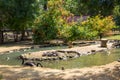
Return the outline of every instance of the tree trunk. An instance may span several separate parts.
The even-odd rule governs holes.
[[[21,34],[21,41],[23,41],[25,37],[25,30],[23,30]]]
[[[0,44],[2,44],[4,42],[3,31],[0,30]]]
[[[18,42],[18,33],[16,32],[14,32],[14,41],[17,42]]]
[[[103,47],[107,48],[107,41],[109,40],[101,40],[101,47]]]
[[[29,32],[27,30],[26,34],[27,32],[27,37],[30,36]]]
[[[103,33],[99,33],[99,35],[100,41],[102,39],[103,35]]]

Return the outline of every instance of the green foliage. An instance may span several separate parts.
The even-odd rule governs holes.
[[[39,43],[43,42],[47,40],[53,39],[58,37],[60,31],[59,31],[61,26],[64,24],[65,24],[66,21],[64,20],[63,16],[66,16],[70,13],[68,12],[64,9],[62,3],[63,5],[62,0],[55,1],[53,0],[49,0],[48,3],[48,10],[46,11],[42,11],[42,13],[39,17],[39,18],[36,22],[36,27],[34,27],[34,33],[33,38],[35,43]]]
[[[112,15],[113,13],[113,8],[114,10],[114,14],[117,25],[120,25],[120,5],[119,7],[120,1],[118,0],[87,0],[89,1],[83,0],[0,0],[0,29],[8,27],[7,28],[13,29],[18,31],[21,30],[21,31],[32,27],[33,29],[33,39],[35,43],[40,43],[45,41],[48,40],[56,38],[63,38],[69,41],[71,41],[79,39],[95,39],[97,35],[98,36],[102,35],[112,29],[115,25],[113,21],[112,22],[112,17],[107,15]],[[89,18],[88,20],[81,23],[71,22],[69,23],[68,21],[71,16],[73,16],[73,14],[78,15],[87,15],[94,16],[96,17]],[[99,16],[95,16],[98,15],[99,14],[105,17],[105,18]],[[108,16],[109,17],[106,17],[104,16]]]
[[[114,19],[116,23],[117,27],[115,28],[120,29],[120,5],[116,5],[114,9]]]
[[[66,9],[67,10],[76,15],[80,14],[79,13],[78,11],[78,7],[77,4],[78,6],[77,0],[65,0],[64,2],[64,6]]]
[[[65,40],[69,41],[80,40],[92,40],[98,38],[99,35],[100,37],[104,35],[103,34],[107,33],[109,31],[113,28],[115,27],[115,25],[113,21],[113,18],[110,16],[104,18],[100,16],[97,16],[89,18],[87,20],[80,23],[80,22],[77,23],[73,25],[69,26],[65,26],[63,29],[62,31],[61,29],[62,35],[63,38],[64,36]]]
[[[67,41],[72,41],[78,39],[80,35],[80,28],[78,26],[74,25],[72,26],[67,26],[63,28],[65,29],[62,29],[62,34],[61,34],[63,38]]]
[[[89,18],[85,21],[82,22],[82,26],[86,27],[87,29],[94,33],[94,32],[97,33],[98,36],[102,37],[103,35],[104,34],[108,32],[113,28],[115,27],[115,24],[113,20],[112,16],[109,16],[104,18],[100,16],[94,16],[96,17]]]
[[[85,2],[87,1],[81,0],[66,0],[64,1],[65,5],[64,6],[67,10],[76,15],[86,15],[88,12],[87,6],[88,6],[89,1]]]
[[[112,15],[114,7],[114,0],[90,0],[90,3],[88,4],[88,8],[90,8],[89,13],[91,15],[96,15],[101,14],[99,15],[105,16]]]
[[[50,13],[48,12],[43,13],[40,17],[40,23],[38,23],[34,29],[34,33],[33,38],[35,43],[40,43],[46,41],[44,40],[48,40],[56,38],[58,30],[56,26],[57,25],[56,20],[55,18],[54,20],[54,15],[50,14],[52,15],[50,16],[49,17]]]
[[[17,30],[23,30],[30,26],[31,24],[31,27],[33,23],[39,13],[40,7],[39,8],[40,3],[39,0],[0,0],[0,7],[1,5],[0,9],[0,11],[1,9],[0,14],[2,14],[2,20],[1,18],[2,22],[1,25],[4,27],[6,27]]]
[[[116,0],[86,0],[88,1],[84,0],[65,0],[64,2],[66,3],[65,8],[70,11],[76,15],[89,15],[94,16],[100,14],[104,16],[112,15],[114,7],[115,1]]]
[[[96,38],[97,32],[98,31],[91,31],[91,29],[87,28],[87,27],[76,24],[75,25],[64,27],[62,31],[60,32],[62,32],[62,36],[67,42],[77,40],[92,40]]]

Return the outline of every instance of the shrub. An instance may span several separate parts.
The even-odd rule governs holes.
[[[82,22],[81,25],[82,26],[86,27],[88,29],[92,32],[95,33],[93,32],[97,33],[97,37],[98,35],[101,39],[103,35],[108,32],[113,28],[115,27],[115,22],[114,24],[113,18],[114,17],[110,16],[104,18],[100,16],[94,16],[96,17],[89,18],[85,21]],[[95,36],[95,35],[94,34],[94,36]]]
[[[60,35],[60,29],[62,25],[63,27],[63,24],[67,24],[64,22],[66,22],[64,18],[62,17],[67,17],[68,14],[69,16],[69,12],[65,10],[62,6],[63,6],[62,4],[62,0],[56,0],[58,1],[50,0],[48,2],[48,8],[50,8],[46,11],[43,11],[40,17],[39,18],[38,22],[36,26],[35,28],[34,26],[34,32],[33,37],[34,43],[37,43],[38,44],[47,40],[50,40],[56,38]]]
[[[68,41],[81,40],[92,40],[96,38],[97,32],[95,31],[91,31],[91,30],[86,28],[86,27],[78,25],[79,24],[75,24],[71,26],[64,26],[66,27],[62,28],[61,33],[62,31],[61,36],[66,40],[64,41],[70,42]]]

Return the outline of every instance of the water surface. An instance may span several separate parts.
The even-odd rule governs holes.
[[[119,57],[120,59],[120,49],[113,49],[109,51],[111,52],[110,53],[108,52],[102,52],[94,54],[93,54],[86,56],[80,56],[82,57],[67,60],[63,60],[49,61],[44,61],[40,63],[42,63],[44,67],[53,68],[61,69],[61,67],[68,68],[79,68],[86,67],[97,66],[107,64],[117,60]],[[58,49],[62,49],[67,47],[62,47],[56,46],[58,47],[48,47],[36,49],[29,50],[24,52],[23,51],[21,52],[15,52],[8,54],[1,54],[0,57],[0,64],[3,65],[1,64],[6,65],[21,65],[21,60],[20,60],[16,57],[21,56],[19,55],[27,52],[31,52],[43,50]]]

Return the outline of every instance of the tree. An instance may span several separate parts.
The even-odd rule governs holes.
[[[45,41],[48,40],[57,38],[60,32],[61,26],[62,28],[64,23],[65,25],[66,21],[65,21],[67,17],[69,14],[69,12],[68,11],[64,9],[63,5],[63,3],[64,5],[63,0],[59,0],[55,1],[53,0],[49,0],[47,3],[48,8],[47,10],[43,10],[41,15],[40,16],[38,21],[36,27],[34,27],[34,34],[33,38],[35,43],[37,43],[37,44]]]
[[[8,13],[9,9],[10,4],[9,6],[10,1],[7,2],[7,0],[0,0],[0,44],[4,42],[3,29],[7,27],[7,23],[9,15]],[[11,5],[12,5],[12,4],[11,3]]]
[[[39,16],[40,12],[40,4],[39,0],[15,0],[15,4],[14,9],[15,13],[14,11],[11,15],[12,16],[9,21],[10,22],[10,26],[12,27],[9,27],[18,31],[22,31],[22,35],[21,40],[23,40],[24,36],[24,30],[33,25],[35,19]]]
[[[75,1],[71,0],[65,0],[65,8],[71,12],[76,15],[86,15],[95,16],[99,14],[104,15],[102,16],[107,16],[113,14],[113,12],[115,0],[86,0],[88,1],[84,0],[73,0]]]
[[[116,28],[120,30],[120,1],[118,0],[116,0],[114,9],[113,14],[114,12],[113,16],[114,14],[114,19],[116,23],[117,27]]]
[[[0,12],[4,18],[4,20],[2,17],[1,21],[2,19],[1,25],[3,26],[1,27],[6,27],[13,30],[16,30],[16,32],[22,32],[22,35],[21,40],[23,40],[24,34],[24,30],[33,25],[34,24],[34,20],[38,17],[39,14],[40,16],[40,7],[41,9],[40,4],[40,0],[0,0],[0,6],[1,12]],[[17,42],[17,36],[16,34],[16,39],[15,39]],[[4,26],[3,25],[4,23]]]
[[[77,1],[79,0],[64,0],[64,5],[65,9],[76,15],[80,15],[79,11],[78,10],[78,2]]]
[[[88,14],[94,16],[98,15],[99,14],[103,16],[108,16],[113,14],[114,4],[114,0],[89,0],[88,6],[87,10],[88,8],[89,10]]]
[[[87,21],[82,22],[82,26],[88,27],[87,28],[92,30],[92,32],[95,31],[97,31],[97,33],[100,39],[102,38],[104,34],[108,32],[113,28],[115,27],[115,22],[114,24],[113,17],[112,16],[104,17],[102,17],[98,15],[99,16],[91,17],[93,18],[88,18]]]

